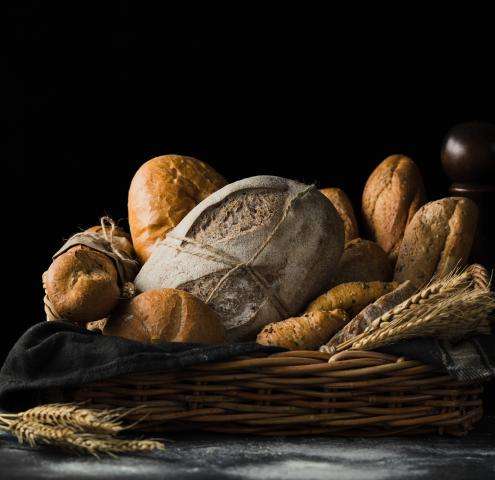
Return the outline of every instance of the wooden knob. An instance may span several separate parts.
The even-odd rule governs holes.
[[[495,210],[495,125],[486,123],[473,123],[460,124],[452,128],[448,133],[444,141],[441,154],[441,159],[444,170],[450,179],[454,182],[450,187],[450,195],[469,197],[477,203],[479,210],[479,215],[477,231],[471,253],[471,261],[484,264],[491,270],[495,264],[495,223],[492,218]]]
[[[491,190],[495,187],[495,124],[471,122],[457,125],[448,132],[442,148],[441,159],[444,170],[455,185],[463,186],[469,186],[474,189]]]

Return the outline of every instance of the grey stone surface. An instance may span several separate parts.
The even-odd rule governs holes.
[[[382,438],[378,439],[309,437],[303,438],[265,438],[188,434],[165,439],[167,450],[163,452],[139,456],[124,456],[117,459],[70,456],[62,453],[31,449],[18,446],[7,436],[0,437],[0,470],[2,479],[132,479],[235,479],[262,480],[281,479],[285,480],[300,479],[376,480],[387,479],[495,479],[495,417],[486,417],[478,428],[468,436],[462,438],[433,436],[409,438]]]

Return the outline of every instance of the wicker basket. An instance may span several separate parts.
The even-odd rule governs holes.
[[[179,371],[125,376],[89,385],[72,392],[72,400],[89,402],[94,408],[123,407],[140,407],[129,416],[139,421],[135,428],[148,431],[171,431],[198,430],[238,434],[277,435],[312,435],[316,434],[373,436],[436,433],[465,434],[482,417],[481,387],[464,385],[455,382],[447,375],[428,365],[378,352],[349,350],[333,356],[329,363],[329,354],[312,351],[296,351],[256,356],[194,367]]]
[[[258,354],[229,361],[196,366],[181,370],[128,375],[80,387],[69,393],[70,400],[87,402],[95,408],[139,407],[130,414],[129,419],[138,421],[134,428],[149,431],[171,431],[198,430],[239,434],[274,435],[303,435],[312,434],[376,436],[384,435],[438,433],[465,434],[482,416],[481,386],[460,384],[435,367],[420,362],[373,351],[350,349],[334,354],[312,351],[294,351],[272,354]],[[479,265],[472,265],[458,276],[459,281],[470,281],[467,287],[490,293],[489,276],[485,268]],[[411,303],[422,304],[443,285],[427,287],[404,303],[406,307]],[[446,323],[448,331],[452,324]]]

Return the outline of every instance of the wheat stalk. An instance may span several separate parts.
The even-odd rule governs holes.
[[[134,409],[99,410],[84,408],[76,404],[50,404],[38,406],[24,412],[0,415],[0,429],[8,432],[15,436],[20,443],[27,443],[32,446],[41,445],[48,445],[90,454],[98,456],[98,453],[105,453],[110,455],[127,452],[146,452],[157,449],[163,449],[164,445],[160,442],[153,440],[132,440],[116,438],[117,434],[128,427],[123,426],[121,420]]]
[[[472,265],[461,272],[453,272],[444,277],[435,279],[419,292],[376,319],[371,324],[363,333],[335,347],[336,352],[351,349],[369,350],[407,338],[422,336],[433,336],[453,340],[461,338],[466,335],[474,332],[489,333],[488,319],[490,312],[495,309],[495,298],[489,288],[489,280],[485,269],[479,265]]]
[[[33,422],[47,425],[73,428],[79,431],[86,431],[100,433],[116,434],[125,428],[121,423],[121,419],[128,413],[121,409],[107,410],[97,410],[85,408],[77,404],[48,404],[35,407],[26,411],[15,414],[4,414],[0,415],[0,420],[3,418],[13,418],[29,422]]]
[[[147,452],[158,449],[161,450],[165,448],[161,442],[153,440],[134,440],[118,439],[111,436],[102,434],[82,433],[73,428],[69,427],[47,425],[36,422],[19,419],[9,422],[8,431],[16,437],[21,444],[26,443],[33,447],[40,445],[54,446],[69,450],[73,450],[98,456],[99,453],[110,454],[130,452]]]

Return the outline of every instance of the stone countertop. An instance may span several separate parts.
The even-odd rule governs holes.
[[[0,470],[3,479],[119,479],[216,479],[268,479],[321,479],[356,480],[445,478],[449,480],[464,479],[495,479],[495,416],[484,417],[479,427],[467,436],[460,438],[444,436],[378,438],[374,439],[358,438],[305,437],[301,438],[264,438],[195,434],[182,435],[165,439],[167,451],[138,456],[122,456],[116,459],[106,457],[99,460],[95,458],[69,455],[44,449],[36,450],[17,445],[9,435],[0,436]]]

